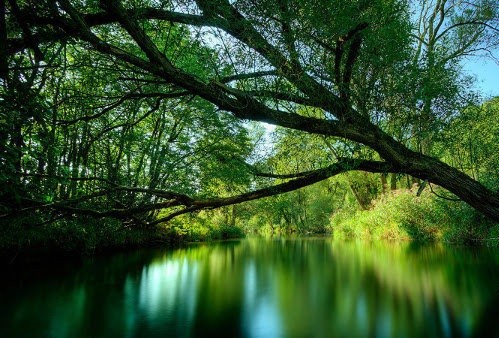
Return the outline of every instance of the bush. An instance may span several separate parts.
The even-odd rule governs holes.
[[[98,219],[82,216],[62,219],[45,224],[38,218],[33,215],[18,217],[6,224],[1,224],[0,231],[0,257],[14,257],[21,253],[25,253],[29,255],[37,255],[61,253],[73,255],[86,255],[105,250],[143,246],[159,241],[170,242],[171,238],[165,230],[158,227],[150,228],[139,228],[131,226],[124,226],[121,221],[106,218]]]
[[[385,239],[394,240],[414,240],[423,242],[440,241],[469,244],[492,237],[497,229],[493,224],[464,203],[460,202],[452,202],[439,198],[427,191],[417,198],[414,191],[404,190],[384,195],[380,198],[375,200],[370,210],[358,211],[344,210],[333,215],[330,221],[333,235],[340,238],[359,238],[371,240]]]
[[[209,213],[204,213],[202,212],[196,215],[185,215],[175,218],[167,224],[165,226],[168,230],[182,241],[192,242],[240,238],[245,236],[243,229],[237,226],[226,224],[225,219],[219,215],[214,216]]]

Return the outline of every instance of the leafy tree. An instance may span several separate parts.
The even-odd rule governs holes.
[[[455,117],[446,129],[441,141],[443,150],[442,150],[450,163],[491,188],[497,190],[499,181],[499,165],[497,153],[499,152],[499,145],[497,141],[497,135],[499,135],[499,124],[490,122],[499,120],[499,98],[496,97],[479,106],[471,106],[466,108],[459,116]]]
[[[410,6],[404,0],[362,1],[304,1],[270,0],[257,2],[217,0],[175,1],[165,4],[149,1],[71,1],[67,0],[23,1],[0,2],[3,32],[0,37],[7,47],[0,50],[3,108],[1,157],[5,182],[23,198],[21,203],[1,199],[6,209],[15,214],[29,202],[31,210],[50,210],[58,214],[86,214],[98,217],[110,216],[151,225],[185,213],[220,207],[291,191],[348,171],[407,174],[442,186],[492,219],[499,220],[499,195],[458,169],[430,156],[435,132],[442,129],[434,123],[456,113],[452,104],[458,90],[449,87],[459,70],[453,61],[483,45],[490,49],[497,44],[497,6],[493,1],[459,2],[450,1],[424,2],[421,8],[425,27],[416,38],[410,20]],[[308,144],[325,137],[336,154],[323,141],[320,146],[292,146],[310,161],[308,166],[282,166],[277,174],[258,172],[284,181],[259,188],[247,176],[254,168],[243,163],[252,148],[242,121],[248,120],[264,122],[284,127]],[[58,187],[59,193],[44,203],[39,195],[50,191],[49,186]],[[170,214],[157,220],[150,216],[158,209],[170,209]],[[35,178],[45,180],[36,194],[27,186],[37,183]]]

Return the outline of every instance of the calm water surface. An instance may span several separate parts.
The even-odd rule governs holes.
[[[95,258],[77,265],[32,268],[21,273],[9,271],[2,279],[0,298],[0,337],[354,337],[499,337],[499,250],[384,243],[345,243],[323,239],[256,239],[191,246],[182,249],[142,251],[109,257]]]

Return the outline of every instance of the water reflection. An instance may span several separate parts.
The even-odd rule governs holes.
[[[92,260],[77,267],[72,266],[35,274],[31,270],[3,280],[1,297],[0,324],[5,337],[304,337],[446,337],[499,336],[498,306],[499,302],[499,254],[498,250],[450,248],[442,246],[416,246],[408,244],[367,243],[342,243],[327,239],[293,239],[263,240],[251,239],[243,241],[194,246],[172,251],[147,251]]]

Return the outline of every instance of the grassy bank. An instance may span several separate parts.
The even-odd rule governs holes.
[[[400,190],[382,196],[373,202],[372,207],[368,210],[344,210],[332,216],[330,225],[332,231],[337,238],[354,238],[370,240],[414,240],[422,242],[438,241],[461,244],[474,244],[484,241],[496,243],[495,239],[499,236],[499,224],[493,223],[462,202],[449,201],[441,198],[426,190],[419,198],[414,191],[406,190]]]

